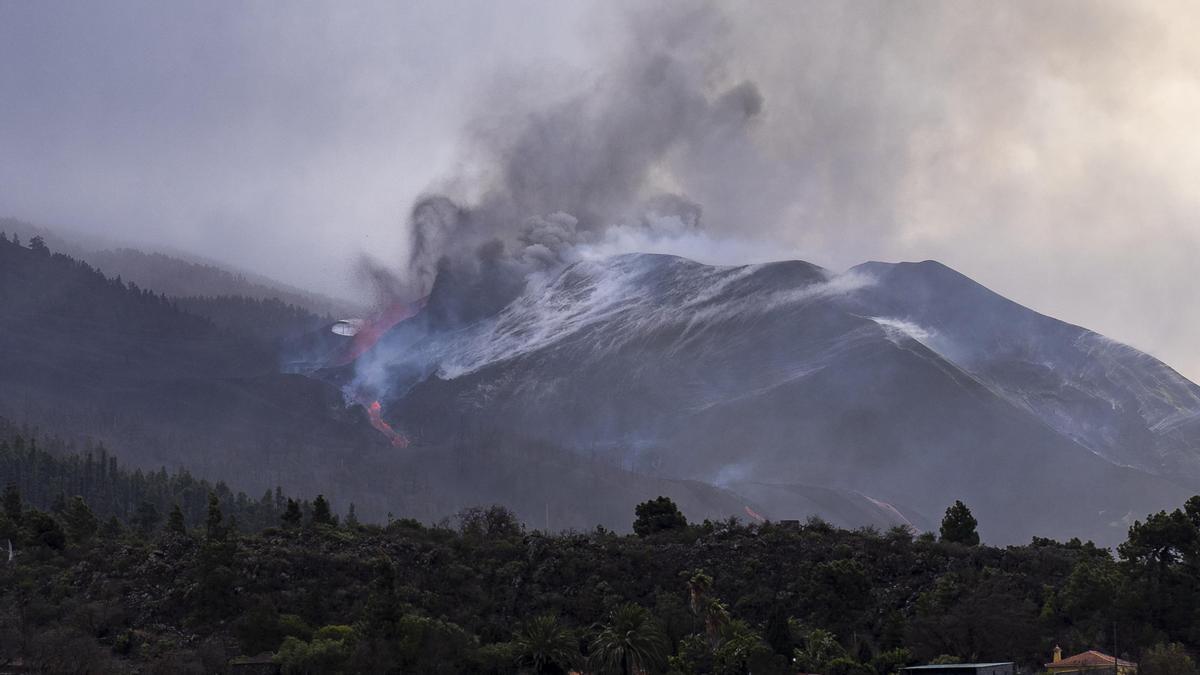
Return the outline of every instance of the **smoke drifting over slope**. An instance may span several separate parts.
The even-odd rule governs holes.
[[[1134,267],[1153,290],[1118,288],[1111,292],[1141,295],[1162,314],[1175,314],[1167,281],[1183,270],[1180,250],[1200,254],[1200,237],[1169,224],[1197,207],[1158,154],[1150,157],[1127,132],[1129,125],[1147,125],[1137,136],[1152,134],[1165,89],[1141,81],[1148,44],[1169,35],[1161,14],[1095,4],[1067,9],[1026,5],[964,10],[946,2],[901,9],[884,3],[863,3],[838,11],[827,6],[763,5],[750,7],[661,5],[624,13],[599,51],[601,68],[582,85],[526,93],[519,85],[484,99],[468,128],[466,172],[447,181],[454,202],[425,198],[411,217],[411,263],[417,287],[429,289],[443,255],[462,281],[501,271],[515,279],[586,254],[648,250],[683,254],[708,262],[731,263],[797,257],[847,267],[867,258],[940,258],[1027,302],[1148,348],[1177,340],[1173,333],[1151,336],[1131,328],[1127,318],[1139,311],[1127,303],[1090,307],[1101,285],[1093,269]],[[521,285],[515,282],[498,285],[489,309]],[[1151,57],[1171,72],[1174,46]],[[1046,298],[1045,288],[1070,289],[1070,298]],[[1137,104],[1122,99],[1125,90],[1142,92]],[[1137,196],[1107,186],[1134,185]],[[502,87],[521,79],[502,75]]]
[[[610,227],[631,228],[643,234],[673,236],[693,232],[703,226],[702,209],[683,192],[667,190],[660,184],[679,164],[708,160],[714,146],[752,148],[749,132],[763,109],[763,97],[754,83],[715,84],[711,63],[702,57],[702,45],[712,43],[722,26],[717,13],[703,7],[638,13],[628,19],[631,32],[620,59],[583,91],[541,107],[500,114],[492,107],[472,125],[471,158],[485,167],[472,199],[457,199],[441,194],[426,195],[414,205],[408,224],[411,237],[407,282],[421,296],[433,291],[438,279],[457,288],[454,311],[456,321],[470,320],[496,311],[519,293],[528,275],[558,268],[580,257],[580,244],[598,244]]]
[[[805,256],[810,248],[847,261],[882,242],[892,247],[926,239],[936,229],[954,232],[965,221],[997,229],[961,243],[968,252],[1004,228],[993,220],[1021,189],[1013,181],[1036,169],[1053,181],[1055,166],[1043,166],[1029,124],[1057,119],[1058,111],[1031,111],[1031,105],[1058,100],[1056,86],[1071,84],[1073,110],[1103,103],[1107,94],[1101,75],[1125,71],[1121,58],[1099,54],[1100,64],[1085,60],[1098,40],[1131,47],[1142,41],[1152,21],[1119,8],[1099,8],[1082,21],[1070,13],[1013,9],[964,14],[946,5],[933,5],[911,13],[868,2],[852,13],[786,6],[732,12],[715,5],[660,5],[623,14],[595,77],[557,90],[508,86],[520,78],[500,76],[501,93],[483,97],[469,125],[462,169],[416,202],[408,219],[409,259],[399,281],[388,281],[406,301],[430,296],[422,330],[438,333],[493,315],[524,291],[530,279],[582,258],[632,251],[674,252],[719,263],[721,248],[761,259]],[[385,350],[360,365],[360,380],[387,391],[388,364],[408,363],[421,373],[436,371],[438,357],[391,352]],[[1026,216],[1040,228],[1057,207]],[[968,213],[964,201],[981,200],[987,213]],[[1034,199],[1048,196],[1043,186],[1023,188]],[[983,29],[1003,25],[1009,33],[1000,37]],[[742,75],[763,73],[766,87]],[[941,212],[946,204],[964,206],[958,213]],[[780,51],[791,40],[797,52]],[[1061,141],[1042,139],[1048,149]],[[938,153],[960,158],[956,165]]]

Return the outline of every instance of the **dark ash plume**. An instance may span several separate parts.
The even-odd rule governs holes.
[[[743,81],[730,87],[712,87],[717,75],[703,51],[721,29],[720,19],[708,8],[643,12],[630,19],[629,42],[618,61],[582,92],[550,105],[503,116],[518,123],[498,125],[487,122],[496,112],[492,106],[474,126],[471,148],[489,170],[479,198],[469,203],[432,193],[413,205],[408,224],[411,239],[407,281],[418,294],[431,294],[430,310],[453,322],[469,321],[498,310],[522,290],[529,275],[558,268],[576,258],[576,246],[594,241],[610,226],[621,225],[655,229],[666,223],[676,230],[701,228],[701,206],[656,184],[656,174],[670,175],[672,162],[710,153],[699,150],[734,137],[747,144],[748,133],[764,102],[755,84]]]

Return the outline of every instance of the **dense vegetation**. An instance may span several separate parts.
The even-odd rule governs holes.
[[[224,482],[211,483],[194,477],[184,469],[169,474],[165,468],[149,472],[125,469],[102,445],[79,454],[63,454],[69,446],[54,438],[43,441],[45,448],[40,446],[36,436],[27,436],[6,420],[0,417],[0,484],[16,491],[29,506],[63,516],[69,504],[68,497],[79,497],[100,521],[115,518],[117,522],[133,525],[147,534],[161,523],[172,508],[178,506],[187,526],[195,527],[205,519],[209,495],[215,493],[224,512],[245,532],[255,532],[276,523],[286,510],[288,501],[280,488],[264,493],[260,499],[253,499],[241,492],[234,493]],[[309,508],[306,502],[299,505],[304,509]]]
[[[0,522],[0,547],[12,540],[14,557],[0,568],[0,665],[14,658],[48,672],[222,672],[233,655],[269,652],[288,672],[551,673],[582,666],[593,672],[757,673],[818,672],[840,675],[886,675],[907,664],[942,658],[1016,661],[1025,669],[1038,669],[1056,643],[1069,652],[1112,647],[1114,625],[1123,656],[1148,659],[1149,674],[1186,672],[1200,637],[1200,498],[1134,525],[1116,557],[1088,543],[1043,540],[1005,549],[971,544],[974,521],[964,504],[949,508],[940,537],[897,529],[886,532],[839,530],[816,520],[800,526],[727,522],[688,524],[667,499],[652,500],[638,507],[633,534],[528,532],[502,507],[467,509],[452,523],[429,526],[404,518],[378,526],[336,516],[323,496],[306,505],[271,494],[255,501],[182,474],[128,472],[104,455],[54,456],[10,428],[0,450],[0,480],[8,481]]]

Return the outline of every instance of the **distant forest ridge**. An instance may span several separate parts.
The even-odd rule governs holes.
[[[21,330],[0,331],[0,415],[66,438],[91,439],[117,449],[125,463],[145,469],[185,467],[199,475],[222,478],[254,494],[283,483],[302,490],[334,472],[336,486],[354,484],[342,466],[345,458],[371,449],[378,436],[358,411],[347,409],[338,390],[310,379],[278,373],[278,338],[290,331],[318,327],[323,319],[282,301],[244,298],[172,298],[123,279],[109,278],[89,264],[55,251],[35,238],[16,245],[10,236],[0,240],[0,320]]]
[[[210,495],[215,495],[221,507],[240,531],[254,532],[277,524],[287,508],[289,499],[279,486],[257,498],[232,490],[223,480],[211,481],[193,476],[187,469],[147,471],[125,467],[103,444],[89,444],[81,448],[60,438],[41,436],[34,430],[21,428],[4,418],[0,418],[0,487],[15,487],[29,506],[58,514],[64,512],[71,498],[82,497],[100,521],[112,519],[129,526],[150,530],[161,524],[172,509],[178,507],[187,527],[197,527],[204,521]],[[297,502],[305,514],[311,510],[311,504],[307,500]]]
[[[111,277],[118,276],[125,280],[174,298],[190,297],[238,296],[260,300],[274,300],[301,308],[315,315],[339,317],[359,313],[363,310],[349,301],[307,291],[261,275],[229,269],[222,265],[188,255],[139,250],[118,242],[74,232],[49,228],[12,218],[0,218],[0,230],[25,242],[36,236],[42,238],[50,249],[85,261]]]

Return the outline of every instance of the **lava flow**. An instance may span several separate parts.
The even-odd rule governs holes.
[[[365,406],[372,426],[383,434],[388,437],[392,445],[399,448],[406,448],[409,444],[409,440],[402,434],[394,430],[382,417],[382,407],[380,402],[377,400],[370,403]]]
[[[331,361],[329,365],[338,366],[349,364],[374,346],[385,333],[397,324],[416,315],[426,304],[428,296],[411,303],[405,302],[395,302],[378,313],[362,322],[361,326],[356,328],[347,347]]]
[[[353,362],[374,346],[383,335],[397,324],[416,315],[426,305],[427,297],[412,303],[395,302],[368,319],[362,321],[356,320],[344,320],[335,326],[334,332],[340,335],[347,335],[351,337],[349,344],[329,362],[329,366],[343,366]],[[401,448],[409,447],[409,439],[394,429],[382,418],[382,406],[380,401],[365,397],[361,393],[352,397],[367,411],[370,423],[375,429],[386,436],[394,447]],[[347,332],[341,332],[336,328],[346,326],[352,329]]]
[[[747,505],[744,508],[745,512],[752,518],[760,522],[766,522],[766,518],[756,512]]]

